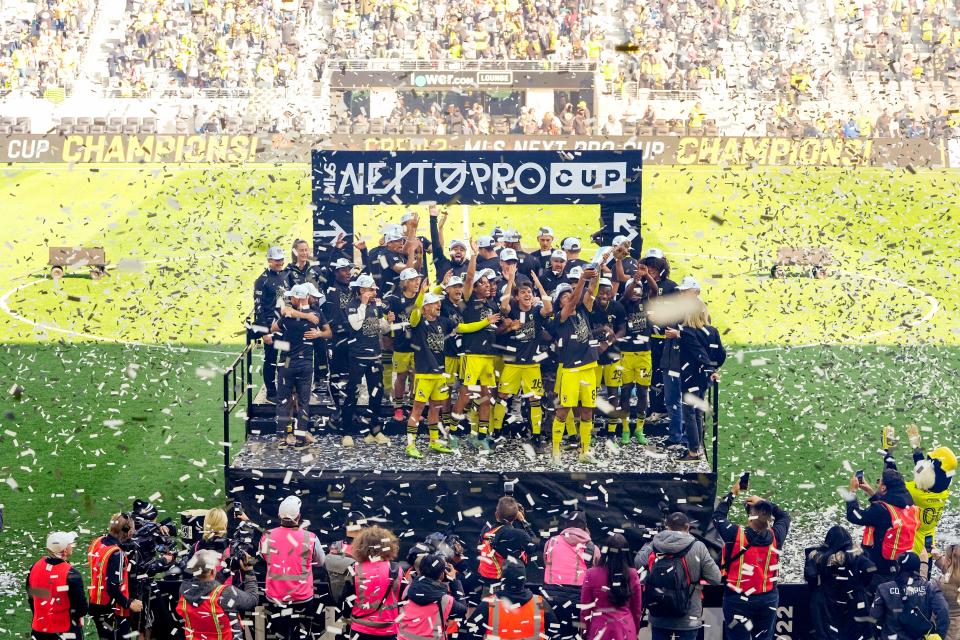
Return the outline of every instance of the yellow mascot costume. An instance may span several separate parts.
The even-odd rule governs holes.
[[[919,524],[916,534],[913,551],[919,555],[925,548],[925,541],[929,537],[934,541],[936,529],[950,496],[950,486],[957,468],[957,458],[951,449],[945,446],[939,446],[926,455],[920,446],[919,430],[911,424],[907,429],[911,445],[914,447],[914,479],[905,483],[919,511]]]

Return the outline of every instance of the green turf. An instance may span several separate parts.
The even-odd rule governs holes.
[[[1,177],[4,218],[11,226],[0,259],[0,300],[17,318],[0,309],[0,407],[4,413],[0,449],[0,494],[9,526],[0,537],[0,570],[23,573],[50,529],[81,530],[84,544],[103,527],[108,514],[138,497],[160,492],[159,504],[165,512],[222,502],[220,384],[215,372],[241,347],[240,318],[250,307],[252,285],[267,245],[309,236],[309,178],[305,167],[245,167],[241,169],[102,167],[97,170],[63,167],[5,167]],[[960,173],[926,171],[809,169],[647,169],[644,179],[644,231],[646,244],[665,248],[677,279],[692,272],[704,283],[703,295],[731,353],[723,381],[721,454],[724,485],[743,469],[755,470],[753,486],[796,511],[816,511],[838,502],[835,491],[854,468],[879,469],[873,455],[881,424],[919,423],[927,440],[956,443],[960,393],[954,383],[960,366],[960,296],[955,285],[960,255]],[[120,268],[102,282],[67,277],[58,286],[44,278],[47,244],[100,245]],[[799,277],[774,281],[762,276],[778,246],[829,246],[837,257],[839,275],[823,282]],[[574,213],[538,211],[517,218],[527,246],[543,223],[566,230]],[[20,598],[0,598],[0,635],[22,634],[27,625]],[[26,388],[23,402],[5,394],[14,381]],[[596,212],[586,207],[573,227],[592,224]],[[470,221],[490,219],[475,211]]]

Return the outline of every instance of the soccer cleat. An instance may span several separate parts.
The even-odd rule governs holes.
[[[408,445],[405,450],[406,455],[411,458],[416,459],[423,459],[423,454],[419,451],[415,445]]]
[[[373,434],[368,434],[368,435],[364,437],[364,442],[367,444],[377,444],[377,441]]]
[[[638,429],[634,432],[633,436],[637,445],[647,445],[647,440],[642,430]]]
[[[607,451],[612,454],[616,455],[620,453],[620,447],[615,437],[604,438],[604,446]]]
[[[448,441],[449,448],[455,451],[459,451],[460,445],[460,437],[454,434],[450,434]]]
[[[352,436],[348,435],[343,437],[341,442],[341,446],[347,448],[351,448],[355,446],[354,440],[353,440]]]
[[[374,439],[377,444],[389,446],[391,444],[391,440],[382,432],[378,432],[374,437]]]
[[[680,455],[677,459],[680,462],[700,462],[701,458],[699,453],[692,453],[688,451],[685,453]]]
[[[631,434],[625,430],[621,435],[620,442],[621,446],[625,446],[630,444],[631,440],[630,441]]]
[[[453,449],[447,446],[440,440],[430,442],[429,446],[430,450],[440,453],[445,454],[453,453]]]
[[[591,465],[597,465],[597,460],[588,452],[582,452],[578,457],[578,461],[580,464]]]
[[[562,465],[562,457],[560,451],[554,450],[551,454],[551,462],[555,465],[559,466]]]
[[[491,453],[493,448],[489,438],[486,438],[479,440],[479,445],[478,452],[485,455]]]

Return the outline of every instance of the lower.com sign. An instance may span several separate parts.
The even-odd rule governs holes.
[[[508,86],[513,84],[513,71],[479,71],[477,72],[414,72],[410,74],[409,82],[411,86],[418,88],[439,87],[486,86]]]

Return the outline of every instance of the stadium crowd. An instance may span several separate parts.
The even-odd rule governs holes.
[[[702,592],[707,585],[722,585],[724,638],[772,640],[776,632],[782,557],[791,533],[791,516],[779,505],[749,492],[749,474],[744,474],[717,502],[711,518],[715,536],[682,512],[660,506],[664,517],[632,546],[618,528],[590,520],[585,512],[528,513],[513,495],[499,497],[492,515],[469,545],[452,531],[432,533],[401,551],[400,538],[384,526],[389,520],[353,512],[315,522],[305,521],[302,511],[323,512],[329,504],[306,505],[294,494],[282,498],[271,528],[252,522],[241,506],[182,514],[184,540],[177,540],[171,520],[159,521],[156,507],[137,499],[131,511],[113,515],[107,529],[88,544],[86,578],[69,564],[78,535],[59,531],[47,536],[45,553],[30,569],[26,582],[35,640],[81,638],[84,616],[93,618],[99,638],[164,637],[198,640],[236,638],[265,626],[266,637],[305,640],[329,634],[354,640],[485,639],[573,640],[581,637],[635,640],[641,627],[650,625],[653,639],[693,640],[705,625]],[[956,468],[956,457],[944,446],[925,454],[916,427],[908,427],[915,465],[913,480],[906,481],[896,468],[895,443],[889,440],[876,488],[858,470],[844,495],[847,523],[832,525],[821,544],[805,550],[804,578],[809,588],[811,637],[833,639],[955,640],[960,632],[960,544],[937,548],[934,538]],[[851,526],[864,526],[860,544],[854,543]],[[858,503],[859,491],[869,496],[866,507]],[[434,523],[416,523],[429,530]]]
[[[62,89],[72,84],[77,76],[81,59],[87,40],[96,4],[95,0],[52,0],[36,4],[36,12],[30,20],[14,19],[3,25],[0,34],[0,92],[18,91],[41,96],[49,89]]]

